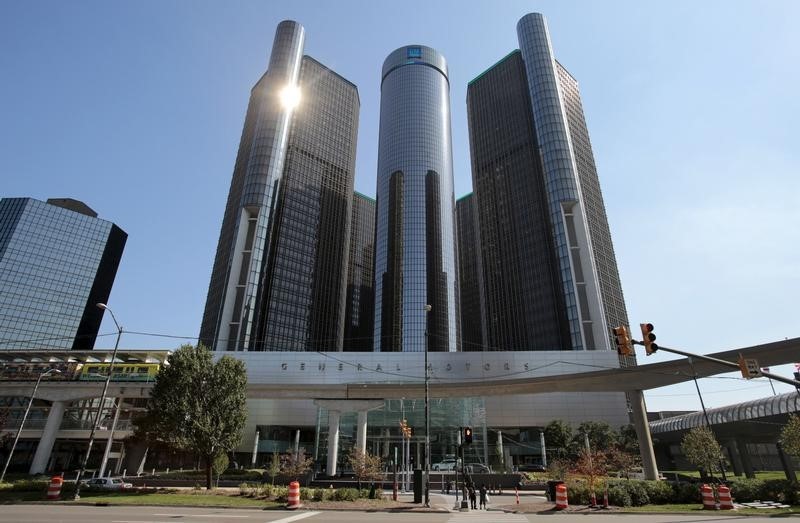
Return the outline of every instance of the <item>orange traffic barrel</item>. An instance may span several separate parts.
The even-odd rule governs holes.
[[[568,508],[568,501],[567,488],[564,483],[556,485],[556,503],[555,508],[558,510],[562,510]]]
[[[47,500],[55,500],[59,499],[61,490],[63,483],[63,476],[53,476],[49,485],[47,493]]]
[[[713,491],[712,487],[707,484],[703,484],[700,489],[703,505],[703,509],[708,510],[715,510],[717,509]]]
[[[720,485],[717,490],[719,501],[719,508],[722,510],[729,510],[734,509],[732,501],[731,493],[730,488],[724,485]]]
[[[287,502],[287,509],[296,509],[300,507],[300,487],[299,482],[293,481],[289,484],[289,488]]]

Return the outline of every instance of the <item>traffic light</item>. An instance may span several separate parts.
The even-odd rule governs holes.
[[[738,364],[740,368],[743,378],[749,379],[761,376],[761,369],[756,359],[752,359],[744,358],[740,353],[739,355]]]
[[[634,352],[628,332],[627,328],[624,325],[611,329],[614,336],[618,354],[626,356],[630,356],[634,354]]]
[[[640,326],[642,334],[642,342],[645,347],[646,353],[648,356],[654,353],[658,350],[658,345],[654,343],[656,339],[656,335],[652,332],[654,328],[653,324],[649,323],[641,323]]]
[[[800,371],[795,371],[794,373],[794,377],[795,381],[800,381]],[[800,385],[796,385],[796,388],[799,392],[800,390]]]
[[[404,419],[399,422],[401,432],[403,436],[404,437],[411,438],[412,434],[412,428],[410,427],[405,419]]]
[[[471,427],[465,427],[464,430],[464,444],[467,445],[471,444],[473,441],[473,432]]]

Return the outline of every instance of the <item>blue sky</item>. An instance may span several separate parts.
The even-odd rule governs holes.
[[[250,87],[265,70],[276,24],[284,19],[295,19],[306,27],[306,52],[359,86],[361,106],[355,189],[375,195],[380,68],[385,57],[397,47],[418,42],[443,52],[450,68],[456,198],[471,190],[465,99],[467,82],[517,47],[515,23],[525,13],[537,11],[547,15],[557,59],[578,79],[608,214],[631,323],[652,322],[663,345],[704,353],[800,336],[796,300],[799,295],[800,151],[796,127],[800,117],[800,38],[796,30],[800,3],[788,1],[553,2],[539,1],[394,3],[370,1],[99,2],[17,1],[0,2],[0,196],[71,197],[82,200],[128,232],[129,240],[109,303],[125,330],[191,337],[197,334]],[[745,382],[730,375],[700,380],[707,405],[716,406],[772,393],[764,380]],[[650,410],[699,408],[693,384],[647,392]],[[122,347],[174,348],[182,342],[176,338],[124,334]],[[113,335],[99,339],[98,348],[113,346]],[[115,331],[108,317],[101,332]],[[789,376],[790,366],[772,370]],[[661,352],[646,362],[669,358]]]

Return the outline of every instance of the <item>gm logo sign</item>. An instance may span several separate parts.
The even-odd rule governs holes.
[[[421,49],[420,47],[408,47],[407,50],[407,59],[415,59],[422,58],[422,54]]]

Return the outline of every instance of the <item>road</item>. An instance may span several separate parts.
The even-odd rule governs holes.
[[[414,523],[533,523],[548,516],[509,514],[492,511],[475,511],[467,513],[397,513],[330,511],[300,511],[296,512],[232,509],[177,508],[161,507],[118,507],[27,505],[7,505],[0,508],[0,522],[27,523],[258,523],[380,523],[391,522]],[[733,514],[729,516],[716,513],[705,515],[666,515],[622,514],[586,515],[562,513],[551,517],[558,523],[679,523],[728,521],[734,523],[742,518]],[[764,523],[775,520],[765,517],[749,516],[746,523]]]

